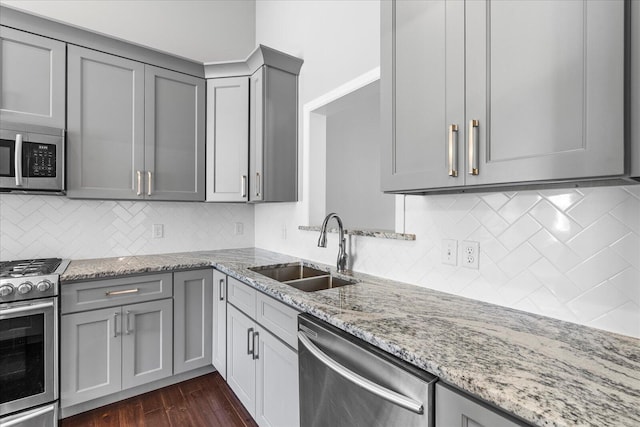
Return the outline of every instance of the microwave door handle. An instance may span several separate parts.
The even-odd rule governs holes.
[[[322,363],[347,380],[362,388],[363,388],[385,400],[418,414],[424,414],[424,407],[422,403],[375,383],[368,379],[363,377],[340,364],[316,347],[312,342],[302,331],[298,331],[298,338],[301,344],[314,356]]]
[[[23,138],[23,134],[16,134],[15,141],[14,159],[15,165],[15,182],[16,186],[23,186],[22,167],[22,160]]]

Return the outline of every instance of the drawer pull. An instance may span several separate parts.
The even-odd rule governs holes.
[[[107,296],[113,296],[129,294],[138,293],[139,291],[138,287],[134,289],[123,290],[117,291],[108,291],[104,294]]]

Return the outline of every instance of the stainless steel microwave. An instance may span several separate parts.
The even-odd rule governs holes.
[[[65,130],[61,129],[3,122],[0,125],[0,192],[26,192],[35,191],[64,192],[65,138]]]

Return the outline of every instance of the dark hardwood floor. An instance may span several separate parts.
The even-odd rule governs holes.
[[[197,427],[257,427],[257,425],[219,374],[215,372],[167,387],[61,420],[60,427],[121,426],[184,427],[188,426]]]

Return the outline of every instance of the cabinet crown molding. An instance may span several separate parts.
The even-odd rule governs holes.
[[[210,62],[204,64],[205,72],[205,79],[215,78],[245,76],[251,75],[261,67],[266,65],[298,76],[304,60],[294,56],[261,44],[259,44],[256,48],[245,60],[241,61]]]

